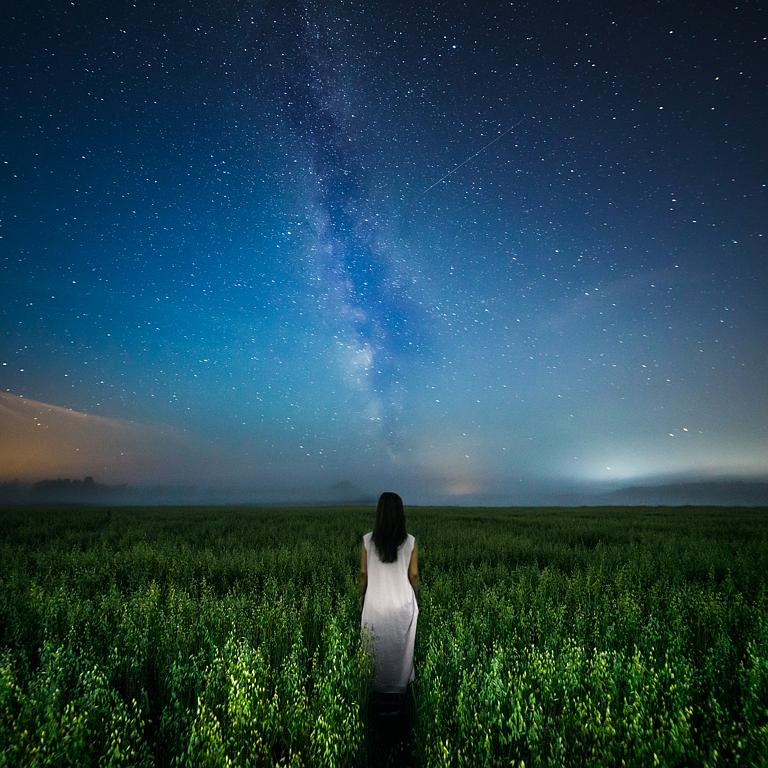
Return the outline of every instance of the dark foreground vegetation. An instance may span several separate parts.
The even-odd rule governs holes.
[[[321,766],[364,765],[367,761],[370,663],[360,648],[357,574],[359,539],[373,524],[373,507],[335,509],[33,509],[0,511],[0,765]],[[422,582],[413,697],[412,759],[415,765],[635,766],[768,765],[768,511],[764,509],[410,509],[406,518],[420,545]]]

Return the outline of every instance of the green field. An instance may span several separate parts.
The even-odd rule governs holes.
[[[0,511],[0,766],[47,765],[326,766],[366,764],[366,705],[371,669],[360,643],[357,574],[360,538],[372,527],[374,508],[332,509],[61,509]],[[416,765],[635,766],[768,765],[768,510],[707,508],[448,509],[406,508],[407,525],[420,546],[421,584],[416,652],[414,754]]]

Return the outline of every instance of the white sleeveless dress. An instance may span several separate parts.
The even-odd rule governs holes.
[[[419,611],[414,591],[408,578],[408,567],[415,543],[415,537],[409,533],[398,549],[397,560],[392,563],[382,563],[370,532],[362,536],[367,555],[367,568],[368,578],[361,619],[361,627],[372,647],[375,661],[375,674],[372,687],[375,691],[391,693],[403,692],[409,682],[414,681],[414,670],[413,659],[417,619]]]

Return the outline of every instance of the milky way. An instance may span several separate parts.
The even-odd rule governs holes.
[[[397,258],[379,230],[378,213],[369,205],[362,149],[355,145],[352,108],[334,68],[333,52],[326,52],[334,37],[310,13],[303,13],[294,57],[295,69],[287,73],[285,112],[288,126],[306,149],[306,196],[296,201],[308,231],[302,242],[309,281],[307,292],[318,291],[317,316],[329,316],[335,329],[328,362],[340,365],[349,384],[363,395],[363,416],[382,425],[381,433],[390,447],[398,443],[397,419],[401,405],[398,389],[400,370],[415,342],[415,311],[399,283]]]
[[[768,476],[768,260],[766,256],[766,19],[758,7],[667,3],[641,8],[494,3],[292,3],[24,4],[9,11],[2,54],[2,247],[0,251],[0,431],[3,479],[89,474],[104,482],[193,484],[283,496],[350,482],[367,495],[391,487],[413,500],[534,501],[557,489],[600,488],[667,477]]]

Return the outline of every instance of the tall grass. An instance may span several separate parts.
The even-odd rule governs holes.
[[[339,766],[365,764],[366,705],[372,665],[360,642],[356,576],[360,538],[373,522],[373,509],[9,509],[0,515],[0,765]],[[768,765],[768,514],[766,510],[680,509],[473,510],[407,509],[408,527],[420,543],[422,582],[416,652],[415,758],[423,766]]]

